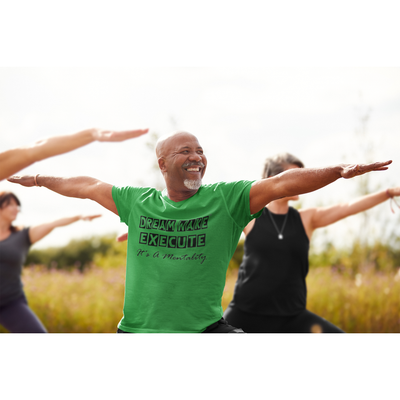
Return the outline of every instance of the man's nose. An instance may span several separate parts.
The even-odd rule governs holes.
[[[202,158],[200,154],[196,153],[191,153],[189,156],[189,160],[195,161],[197,162],[202,161]]]

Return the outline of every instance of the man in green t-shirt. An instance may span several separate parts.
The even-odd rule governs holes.
[[[276,199],[311,192],[329,184],[340,178],[350,178],[371,171],[386,170],[391,161],[360,165],[344,164],[322,168],[301,168],[291,169],[271,178],[255,181],[220,182],[215,184],[202,185],[202,181],[207,165],[207,159],[196,137],[188,132],[178,132],[158,140],[156,151],[159,166],[167,187],[161,192],[151,187],[117,187],[89,177],[63,178],[39,175],[33,176],[11,177],[9,181],[28,186],[43,186],[65,196],[91,199],[118,215],[122,221],[128,225],[128,235],[124,314],[118,326],[118,332],[152,333],[243,332],[238,328],[232,327],[223,320],[221,303],[227,267],[234,252],[243,229],[252,218],[258,217],[266,204]]]

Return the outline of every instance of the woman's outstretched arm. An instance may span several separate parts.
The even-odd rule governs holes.
[[[96,128],[92,128],[68,135],[55,136],[41,140],[30,146],[11,149],[0,153],[0,181],[16,173],[22,169],[38,161],[57,155],[65,153],[86,145],[94,141],[109,142],[118,142],[137,137],[147,133],[148,129],[131,130],[121,131],[104,130]]]
[[[374,207],[377,205],[382,203],[389,199],[400,195],[400,187],[395,187],[383,190],[360,197],[352,201],[337,204],[332,206],[311,208],[305,209],[300,211],[307,234],[310,236],[315,229],[327,226],[347,217],[365,211]]]
[[[56,228],[69,225],[80,220],[86,221],[90,221],[101,216],[101,213],[96,215],[84,216],[78,215],[76,216],[63,218],[50,222],[34,226],[29,228],[29,237],[32,244],[33,244],[42,239]]]

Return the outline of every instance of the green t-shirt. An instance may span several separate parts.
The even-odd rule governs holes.
[[[238,181],[227,183],[219,183],[201,186],[195,195],[181,202],[173,202],[164,193],[152,188],[124,187],[112,187],[112,193],[121,221],[128,225],[127,261],[124,310],[124,315],[118,326],[122,331],[144,333],[180,333],[201,332],[221,318],[223,313],[221,302],[228,264],[235,250],[242,231],[249,221],[261,214],[250,215],[249,195],[252,181]]]

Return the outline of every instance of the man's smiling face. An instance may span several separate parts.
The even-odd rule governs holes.
[[[179,132],[169,137],[160,143],[157,147],[157,152],[160,168],[164,176],[167,186],[178,191],[197,190],[201,185],[202,179],[205,173],[207,164],[207,160],[199,143],[195,136],[186,132]]]

